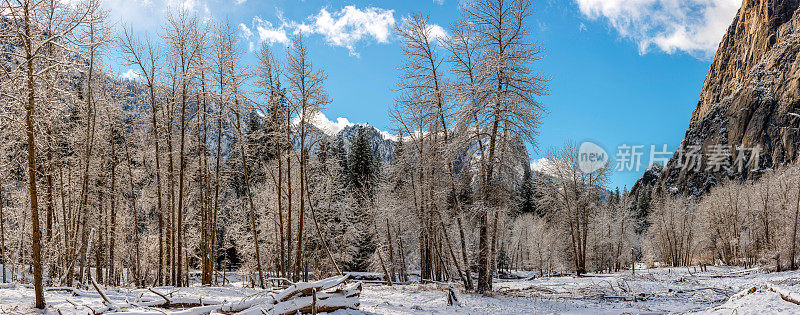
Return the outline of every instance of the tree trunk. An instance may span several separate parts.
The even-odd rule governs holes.
[[[2,188],[2,184],[0,181],[0,264],[2,264],[2,268],[0,268],[2,273],[2,279],[3,283],[7,283],[6,274],[6,265],[7,267],[5,244],[5,237],[4,220],[5,220],[3,212],[4,204],[3,193]]]
[[[479,234],[478,273],[478,280],[477,293],[482,294],[487,292],[489,288],[487,283],[488,277],[488,246],[488,227],[487,209],[485,208],[481,210],[479,221]]]
[[[300,128],[300,203],[298,213],[298,219],[297,255],[296,253],[294,282],[299,281],[299,274],[301,270],[302,262],[303,243],[304,217],[306,189],[305,184],[306,180],[305,171],[306,158],[305,139],[305,123],[301,119]],[[301,116],[301,117],[305,118],[305,109],[304,107]]]
[[[464,274],[457,258],[454,251],[449,238],[446,227],[440,216],[439,220],[443,234],[445,239],[446,245],[451,258],[452,259],[458,273],[459,277],[464,283],[465,289],[469,288],[469,286],[467,278]]]
[[[389,254],[389,260],[391,276],[392,281],[396,281],[395,267],[395,263],[393,245],[390,227],[389,220],[390,219],[386,218],[387,238],[387,242]]]
[[[495,211],[493,218],[491,238],[490,257],[488,286],[489,290],[493,290],[493,283],[492,279],[496,270],[496,263],[497,259],[496,255],[497,247],[497,233],[498,219],[499,213]]]
[[[292,247],[292,183],[291,160],[291,147],[287,151],[286,163],[287,172],[286,176],[287,186],[286,184],[287,192],[287,214],[286,237],[287,248],[286,251],[286,265],[287,267],[291,265]],[[291,119],[291,115],[287,115],[286,136],[288,145],[291,145],[291,130],[292,126]],[[287,268],[287,273],[290,269],[292,268]]]
[[[183,217],[184,195],[184,184],[186,164],[185,143],[185,138],[187,121],[186,121],[187,93],[188,85],[185,78],[182,78],[181,103],[181,124],[179,162],[179,167],[178,198],[175,230],[176,244],[176,276],[177,286],[184,286],[182,279],[184,250],[183,249]],[[187,73],[184,68],[184,73]]]
[[[215,176],[214,207],[211,220],[212,239],[211,240],[212,246],[211,250],[212,258],[212,273],[216,271],[217,259],[217,216],[219,208],[219,197],[221,180],[220,176],[221,158],[221,150],[223,127],[222,123],[223,107],[220,105],[217,123],[218,132],[217,137],[217,148],[215,166]]]
[[[459,229],[462,259],[464,263],[465,274],[467,286],[464,288],[468,291],[471,291],[473,289],[473,285],[471,275],[470,263],[468,259],[467,248],[465,238],[464,228],[463,228],[461,216],[457,216],[457,221]]]
[[[280,258],[279,263],[279,276],[283,277],[287,277],[285,268],[286,264],[285,249],[284,224],[283,213],[283,205],[282,200],[283,196],[282,181],[283,183],[282,149],[279,142],[276,140],[278,167],[277,194],[278,217],[279,251]]]
[[[110,230],[108,236],[109,249],[108,266],[108,279],[113,287],[117,285],[116,277],[115,262],[116,214],[116,169],[117,161],[115,140],[112,137],[111,153],[112,157],[111,174],[110,201],[110,219],[109,217],[110,224],[109,226]]]
[[[48,126],[47,131],[47,141],[49,142],[47,146],[45,162],[46,166],[45,168],[46,174],[45,172],[47,206],[46,229],[46,239],[49,243],[52,238],[53,219],[54,207],[53,197],[52,154],[52,142],[51,130]],[[50,267],[51,273],[54,269]]]
[[[239,138],[238,144],[239,143],[241,162],[243,167],[246,196],[250,210],[251,229],[252,229],[256,259],[256,263],[259,279],[260,288],[265,288],[264,280],[261,262],[256,222],[256,212],[250,184],[249,173],[249,168],[247,162],[244,141],[245,141],[242,130],[242,124],[240,114],[238,110],[239,106],[238,100],[236,100],[237,108],[235,112],[236,119]],[[298,273],[295,277],[299,276],[299,268],[297,269]]]
[[[32,259],[34,274],[35,302],[35,307],[39,309],[45,309],[45,303],[42,282],[42,266],[40,244],[41,234],[39,223],[39,216],[36,174],[34,120],[33,116],[35,108],[34,64],[33,48],[30,39],[32,35],[30,15],[31,13],[30,2],[25,2],[24,14],[25,20],[24,30],[25,29],[26,44],[27,80],[28,96],[25,119],[27,135],[27,150],[28,155],[27,159],[31,218],[32,226]]]

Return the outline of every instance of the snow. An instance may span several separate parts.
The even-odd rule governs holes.
[[[359,310],[339,310],[332,314],[517,314],[521,313],[608,314],[642,313],[751,314],[763,313],[774,314],[800,313],[800,306],[784,299],[782,295],[790,300],[800,297],[800,271],[774,273],[755,268],[747,269],[731,267],[709,267],[706,273],[694,267],[639,270],[633,275],[628,271],[611,274],[591,274],[583,277],[569,276],[540,278],[535,272],[515,272],[521,279],[494,281],[494,293],[485,296],[476,294],[457,293],[460,306],[447,306],[447,284],[409,284],[389,286],[376,284],[364,284],[360,299]],[[204,287],[197,285],[186,288],[162,287],[152,288],[174,301],[203,301],[233,304],[243,300],[265,302],[272,295],[252,288],[243,288],[240,281],[224,287]],[[48,306],[46,314],[57,314],[58,310],[65,314],[85,314],[90,311],[109,310],[95,290],[52,288],[45,293]],[[27,284],[1,284],[0,289],[0,314],[24,314],[33,312],[33,289]],[[143,307],[128,310],[138,314],[150,314],[154,311],[144,306],[164,300],[146,289],[104,288],[106,295],[116,304],[137,304]],[[185,313],[200,313],[213,307],[197,307],[190,310],[173,310]]]

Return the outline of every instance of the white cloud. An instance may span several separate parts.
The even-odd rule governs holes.
[[[259,37],[259,42],[267,42],[271,44],[277,43],[288,44],[289,40],[287,33],[285,29],[285,24],[278,27],[273,26],[271,22],[264,20],[257,16],[253,18],[253,24]]]
[[[638,44],[640,53],[645,54],[654,46],[669,54],[681,51],[702,58],[709,58],[714,54],[724,33],[740,6],[742,0],[575,0],[581,13],[588,18],[596,20],[605,20],[623,37],[633,40]]]
[[[449,35],[448,34],[446,30],[440,26],[436,24],[430,24],[428,27],[428,33],[432,41],[433,40],[442,40],[447,39]]]
[[[344,47],[348,49],[352,55],[357,55],[354,47],[355,43],[360,41],[366,37],[371,37],[380,43],[387,43],[391,30],[395,23],[394,15],[394,11],[380,8],[369,7],[362,10],[352,6],[347,6],[338,12],[330,13],[323,7],[318,14],[312,17],[313,25],[313,32],[324,36],[327,42],[332,45]]]
[[[141,75],[139,73],[132,69],[128,69],[127,71],[121,74],[120,73],[120,78],[131,81],[136,81],[141,79]]]
[[[237,5],[240,5],[246,2],[246,0],[237,0],[235,1]]]
[[[433,0],[434,3],[438,5],[443,5],[445,2],[445,0]]]
[[[358,56],[355,45],[359,42],[371,39],[379,43],[388,43],[391,32],[395,22],[393,10],[371,7],[360,9],[353,6],[347,6],[336,12],[331,12],[325,8],[321,8],[318,13],[307,17],[304,22],[297,22],[284,17],[282,12],[278,11],[277,16],[279,23],[273,24],[257,16],[253,18],[252,27],[259,36],[261,42],[267,41],[271,44],[278,42],[286,45],[289,41],[288,34],[295,34],[302,33],[306,35],[318,34],[323,36],[329,45],[347,48],[351,55]],[[443,28],[438,35],[445,34]]]
[[[201,21],[208,22],[211,17],[211,11],[207,2],[209,0],[104,0],[100,2],[103,9],[108,11],[111,22],[123,26],[133,28],[134,34],[140,36],[145,34],[154,35],[162,31],[162,27],[166,22],[166,18],[170,12],[176,9],[183,9],[192,14],[196,14]]]
[[[246,39],[248,39],[253,36],[253,33],[251,29],[243,23],[240,23],[239,26],[240,32],[241,30],[242,36]]]
[[[196,12],[201,9],[201,8],[205,10],[206,4],[198,0],[165,0],[167,7],[180,9],[188,11],[192,11]],[[145,1],[148,2],[150,1]]]

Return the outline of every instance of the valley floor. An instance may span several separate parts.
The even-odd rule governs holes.
[[[365,284],[359,311],[337,311],[336,314],[539,314],[559,313],[580,314],[667,313],[740,314],[799,314],[800,312],[800,271],[769,273],[756,269],[709,267],[707,272],[695,272],[694,268],[661,268],[638,271],[634,276],[629,271],[608,275],[570,276],[512,280],[498,280],[494,283],[495,291],[491,296],[458,293],[460,306],[447,306],[447,287],[435,284],[413,284],[392,286]],[[103,308],[102,300],[95,291],[80,291],[78,295],[65,291],[46,291],[49,314],[86,314]],[[224,287],[156,288],[159,292],[180,296],[202,297],[206,301],[233,301],[252,295],[258,291],[235,284]],[[24,314],[32,312],[33,289],[23,285],[0,285],[0,314]],[[110,300],[124,301],[126,297],[153,298],[154,294],[148,290],[106,289]],[[141,309],[138,313],[162,314],[153,310]],[[519,273],[522,277],[535,275]]]

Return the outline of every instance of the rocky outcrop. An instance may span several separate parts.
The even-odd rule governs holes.
[[[798,156],[800,118],[789,114],[800,112],[800,0],[745,0],[721,42],[704,83],[697,106],[692,115],[684,140],[663,171],[659,183],[674,192],[697,195],[701,195],[724,179],[748,179],[758,177],[761,170],[796,161]],[[747,148],[760,148],[757,171],[747,167],[735,168],[740,147]],[[702,148],[703,158],[702,167],[684,167],[686,160],[680,151],[687,153],[697,147]],[[715,168],[710,165],[709,155],[725,147],[731,156],[722,164],[730,167]]]
[[[637,191],[647,186],[651,186],[657,184],[659,180],[664,169],[662,164],[655,163],[648,167],[641,179],[637,180],[632,189],[632,191]]]
[[[343,143],[345,150],[349,150],[352,143],[358,137],[359,130],[363,129],[367,134],[373,149],[373,155],[378,157],[383,163],[391,163],[394,159],[394,153],[396,146],[395,141],[385,136],[376,128],[366,124],[355,124],[344,128],[336,135]]]

